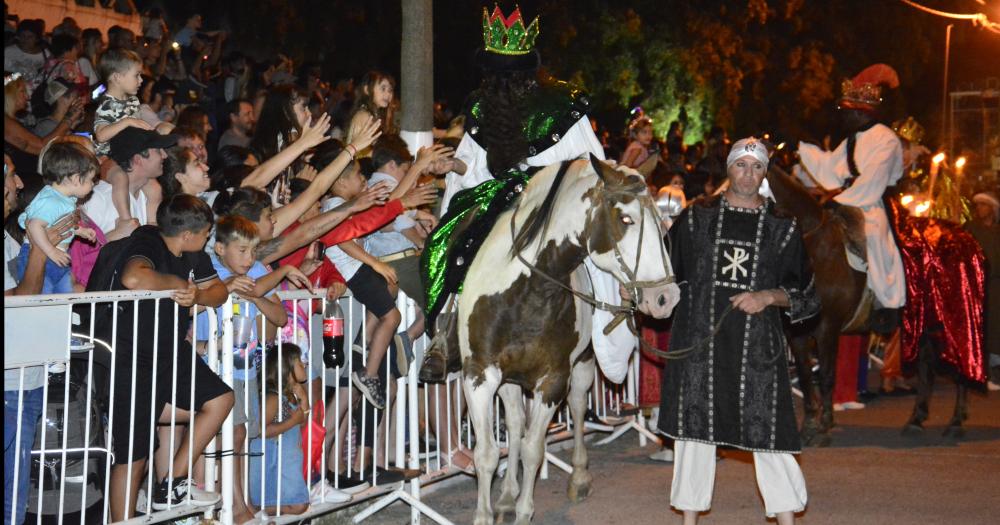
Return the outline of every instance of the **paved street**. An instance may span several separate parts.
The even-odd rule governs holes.
[[[957,441],[940,436],[953,408],[954,387],[940,385],[931,406],[932,415],[923,437],[906,438],[899,431],[912,407],[913,397],[877,399],[864,410],[837,413],[838,426],[832,448],[806,450],[801,460],[811,498],[807,509],[798,522],[811,525],[844,524],[995,524],[1000,513],[1000,395],[970,395],[970,416],[965,439]],[[631,525],[680,523],[680,515],[668,510],[668,491],[671,475],[671,466],[646,459],[653,447],[639,448],[633,431],[607,447],[591,447],[591,466],[595,479],[593,496],[577,506],[565,499],[567,475],[553,468],[549,479],[538,481],[534,524],[614,524]],[[713,509],[700,523],[724,525],[764,522],[763,507],[756,488],[750,454],[730,452],[718,467]],[[475,484],[473,478],[452,479],[425,497],[428,504],[456,523],[469,523],[475,506]],[[365,522],[372,525],[405,523],[410,509],[398,503]],[[569,451],[561,451],[560,456],[568,460]]]

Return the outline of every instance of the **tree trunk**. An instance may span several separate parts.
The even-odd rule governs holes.
[[[401,83],[401,135],[407,142],[412,152],[423,146],[429,145],[433,140],[433,37],[432,0],[402,0]]]

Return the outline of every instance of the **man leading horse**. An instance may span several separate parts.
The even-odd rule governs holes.
[[[784,525],[794,522],[794,513],[804,509],[807,499],[804,477],[793,455],[801,450],[790,386],[781,311],[795,323],[815,315],[819,309],[809,261],[805,253],[797,221],[776,211],[773,202],[758,194],[769,163],[767,148],[754,138],[737,141],[727,159],[728,187],[722,194],[699,199],[683,211],[670,230],[672,266],[682,290],[673,325],[668,356],[675,359],[665,365],[658,430],[675,440],[671,505],[684,513],[684,524],[695,524],[699,513],[710,509],[714,483],[716,445],[729,446],[753,452],[758,485],[764,500],[766,513]]]

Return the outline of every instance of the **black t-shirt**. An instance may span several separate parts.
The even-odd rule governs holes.
[[[178,305],[172,299],[159,299],[158,328],[157,323],[156,300],[138,300],[138,331],[133,330],[134,302],[125,300],[120,304],[118,322],[118,342],[120,351],[130,352],[133,347],[133,338],[140,357],[152,358],[154,332],[159,342],[158,351],[172,354],[174,341],[173,334],[177,334],[178,348],[182,345],[191,323],[190,308]],[[129,261],[136,258],[147,259],[157,272],[176,276],[186,281],[190,278],[197,284],[216,278],[217,274],[207,253],[202,250],[195,252],[184,252],[179,258],[170,252],[163,239],[158,228],[154,226],[143,226],[134,231],[118,260],[118,275],[120,276]],[[112,285],[112,290],[126,290],[118,278]]]

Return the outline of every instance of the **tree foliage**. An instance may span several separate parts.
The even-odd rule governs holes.
[[[898,70],[903,89],[887,94],[884,111],[890,119],[913,114],[932,132],[939,128],[944,25],[947,21],[914,10],[897,1],[885,0],[526,0],[519,2],[526,17],[542,16],[538,45],[545,67],[558,77],[575,80],[591,91],[601,121],[612,128],[624,124],[629,109],[639,104],[652,114],[661,135],[673,119],[685,121],[688,140],[699,140],[711,125],[719,123],[736,135],[771,130],[793,138],[817,138],[833,129],[832,114],[840,82],[873,62],[886,62]],[[262,59],[280,50],[298,60],[322,61],[328,76],[358,76],[371,67],[399,75],[401,21],[399,0],[219,0],[209,3],[192,0],[176,0],[168,8],[203,11],[210,22],[232,29],[237,47]],[[480,17],[484,6],[492,8],[491,1],[434,0],[435,93],[457,109],[478,81],[473,52],[481,45]],[[977,8],[970,0],[937,0],[933,6],[962,13]],[[952,53],[956,66],[964,59],[982,71],[996,62],[984,57],[978,61]],[[956,45],[975,28],[956,25]],[[503,0],[499,6],[509,13],[515,1]]]
[[[656,119],[656,130],[663,134],[672,119],[685,120],[688,140],[699,140],[711,125],[720,124],[740,134],[774,130],[791,137],[807,137],[831,129],[830,116],[841,81],[873,62],[887,62],[898,70],[906,92],[919,92],[910,99],[890,96],[887,105],[891,114],[926,111],[932,90],[913,89],[941,75],[931,36],[940,31],[941,21],[909,9],[899,3],[852,0],[829,2],[794,0],[639,0],[626,3],[594,0],[567,3],[554,0],[544,2],[543,53],[554,72],[578,80],[594,93],[602,108],[624,120],[624,110],[639,104]]]

